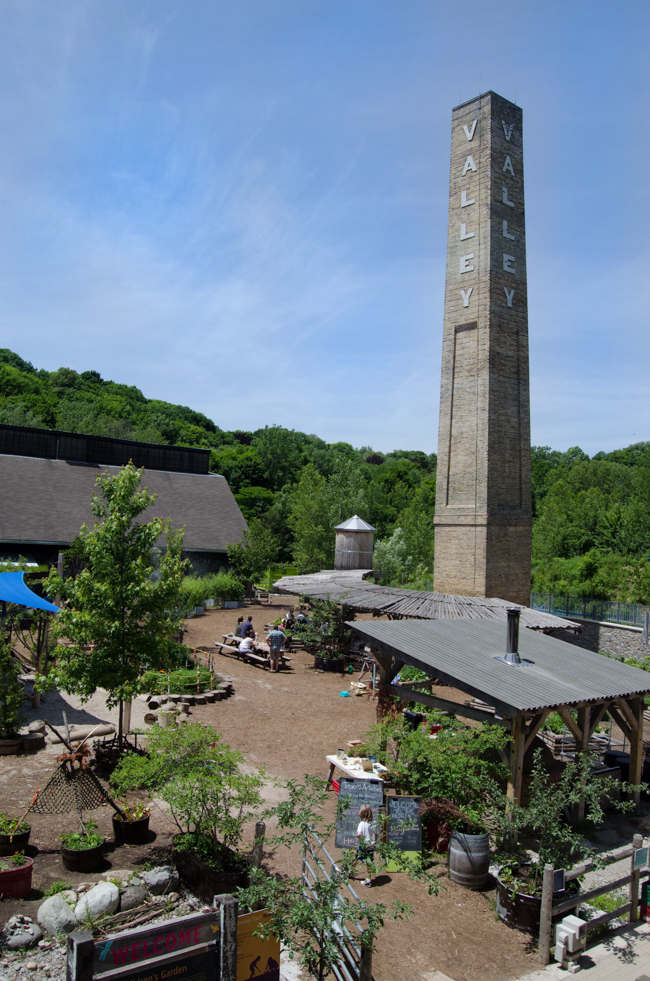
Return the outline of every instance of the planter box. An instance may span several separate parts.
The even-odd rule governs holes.
[[[103,852],[104,842],[90,849],[80,850],[76,850],[68,849],[62,846],[61,851],[62,862],[65,868],[71,871],[79,872],[83,873],[96,871],[102,863],[103,859]]]
[[[245,607],[245,601],[242,600],[238,601],[233,601],[223,600],[223,609],[237,609]]]
[[[496,907],[498,915],[507,925],[527,934],[537,936],[539,932],[541,905],[541,896],[531,896],[520,891],[515,892],[513,886],[502,881],[501,876],[502,869],[497,873],[496,894]],[[569,888],[562,894],[565,899],[579,892],[579,881],[575,880],[568,884]],[[565,913],[559,913],[552,917],[552,922],[557,923],[564,917]],[[554,898],[561,894],[555,893]]]
[[[127,844],[142,844],[146,843],[148,839],[150,815],[147,815],[139,820],[131,821],[120,820],[118,816],[114,815],[112,819],[114,835],[116,842]]]
[[[5,871],[0,871],[0,897],[8,897],[18,899],[23,899],[30,895],[32,884],[33,864],[32,859],[26,858],[23,866]]]
[[[346,666],[345,657],[335,658],[329,658],[318,655],[314,655],[314,667],[324,671],[335,672],[343,674],[345,671]]]
[[[208,867],[193,853],[189,851],[179,851],[174,844],[172,855],[172,860],[182,879],[188,886],[192,892],[211,905],[215,895],[231,893],[239,886],[244,888],[248,886],[249,880],[248,872],[222,872]]]
[[[13,835],[5,834],[0,834],[0,856],[9,856],[24,850],[28,844],[31,831],[31,827],[25,832]]]

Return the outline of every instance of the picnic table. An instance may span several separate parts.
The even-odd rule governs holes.
[[[223,643],[216,641],[214,643],[220,653],[235,656],[247,663],[256,663],[266,666],[270,666],[270,650],[269,645],[264,642],[256,642],[256,651],[240,651],[239,646],[239,641],[242,640],[231,633],[223,636]],[[280,654],[281,665],[291,661],[293,659],[282,653]]]
[[[330,764],[330,768],[326,785],[326,790],[330,787],[333,780],[335,769],[339,769],[352,778],[364,780],[380,779],[384,780],[384,774],[387,773],[387,768],[379,763],[373,764],[373,769],[369,771],[364,770],[361,764],[361,758],[351,757],[347,757],[347,763],[334,754],[326,755],[326,760]]]

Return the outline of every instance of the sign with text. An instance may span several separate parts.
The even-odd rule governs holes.
[[[190,948],[182,954],[174,955],[164,958],[157,958],[149,963],[104,975],[103,977],[112,981],[220,981],[219,949],[217,943]]]
[[[372,808],[374,821],[377,823],[379,809],[383,807],[384,784],[382,780],[365,780],[350,778],[341,778],[340,782],[339,797],[340,812],[337,818],[335,846],[339,848],[356,848],[358,842],[356,834],[360,820],[359,813],[361,806],[368,805]]]
[[[237,922],[237,981],[280,981],[280,940],[272,935],[265,939],[256,936],[255,932],[259,925],[269,918],[266,910],[240,915]]]
[[[398,847],[402,853],[410,858],[417,858],[422,852],[422,826],[419,808],[421,801],[421,797],[395,796],[387,796],[386,801],[387,827],[387,842]],[[387,871],[398,871],[398,866],[390,860],[387,867]]]
[[[645,867],[648,863],[649,848],[646,846],[636,849],[635,849],[633,857],[633,869],[636,870]]]
[[[210,911],[164,922],[154,927],[146,927],[108,937],[105,941],[95,942],[93,972],[95,976],[106,975],[110,972],[137,965],[143,981],[147,981],[147,962],[170,955],[183,956],[193,948],[218,940],[220,931],[220,910]],[[185,979],[186,975],[167,975],[170,979],[179,977]],[[156,981],[152,976],[151,981]],[[157,980],[162,981],[162,976]]]

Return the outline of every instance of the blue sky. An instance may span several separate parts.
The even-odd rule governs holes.
[[[275,423],[358,445],[436,450],[437,439],[451,107],[490,88],[523,106],[533,442],[563,449],[578,444],[591,453],[650,438],[649,360],[648,37],[650,6],[646,0],[544,0],[455,0],[75,0],[68,2],[4,0],[0,12],[0,304],[1,344],[48,370],[64,365],[140,387],[147,396],[192,405],[226,428],[252,429]]]

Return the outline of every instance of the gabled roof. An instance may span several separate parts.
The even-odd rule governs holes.
[[[69,545],[78,533],[83,523],[91,527],[94,519],[90,506],[96,476],[103,473],[118,474],[120,467],[70,463],[65,461],[6,455],[0,455],[0,485],[2,492],[0,511],[0,543]],[[247,525],[225,478],[214,474],[198,474],[145,470],[141,485],[157,496],[156,502],[143,516],[144,522],[155,516],[170,518],[174,528],[186,527],[184,549],[191,551],[225,552],[227,543],[238,543]]]
[[[376,529],[362,519],[357,515],[355,515],[335,528],[336,531],[375,531]]]
[[[534,664],[514,667],[494,658],[506,654],[506,623],[440,620],[432,621],[412,620],[408,621],[355,621],[347,624],[368,643],[415,667],[512,715],[544,708],[650,693],[650,673],[635,668],[553,637],[526,630],[519,632],[519,654]]]

